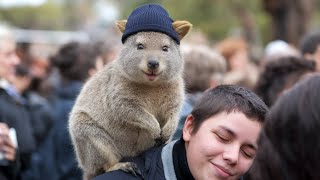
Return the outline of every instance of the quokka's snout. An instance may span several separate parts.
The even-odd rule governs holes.
[[[151,70],[153,71],[154,70],[158,69],[160,64],[159,63],[157,60],[153,59],[149,59],[147,62],[147,67]]]

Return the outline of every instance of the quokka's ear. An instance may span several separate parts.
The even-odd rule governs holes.
[[[116,21],[116,25],[117,27],[120,31],[122,34],[124,31],[126,26],[127,20],[118,20],[120,21]]]
[[[186,21],[175,21],[172,23],[173,27],[178,34],[180,39],[180,40],[184,38],[190,31],[192,27],[192,24],[190,22]]]

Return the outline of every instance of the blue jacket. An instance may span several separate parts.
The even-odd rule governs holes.
[[[26,99],[26,104],[31,116],[31,120],[33,132],[36,142],[36,146],[39,147],[44,141],[47,137],[53,125],[54,121],[53,115],[51,110],[52,108],[47,100],[36,93],[34,92],[26,92],[23,97]]]
[[[56,98],[52,101],[55,118],[53,127],[50,132],[47,139],[45,141],[41,146],[37,152],[33,154],[32,159],[32,166],[28,173],[24,175],[24,180],[40,180],[44,179],[49,180],[82,180],[82,173],[78,166],[75,154],[71,140],[68,130],[68,120],[69,114],[74,104],[76,98],[80,91],[83,84],[79,81],[75,81],[65,85],[61,85],[57,88],[56,93]]]

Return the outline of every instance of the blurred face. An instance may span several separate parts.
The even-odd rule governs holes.
[[[102,57],[98,56],[95,61],[95,66],[94,68],[90,68],[88,74],[89,72],[89,77],[87,78],[90,78],[91,77],[99,71],[103,69],[104,66]]]
[[[248,58],[248,54],[246,50],[239,50],[229,59],[230,69],[233,70],[244,70],[247,65],[248,61],[249,61]]]
[[[320,72],[320,46],[319,44],[316,50],[313,54],[309,53],[304,54],[304,58],[308,59],[306,60],[311,60],[316,62],[316,71]]]
[[[195,134],[191,134],[193,127],[193,117],[191,114],[186,120],[183,131],[183,138],[185,141],[187,159],[190,170],[195,179],[200,180],[210,179],[213,180],[238,180],[251,166],[255,156],[257,148],[257,142],[261,129],[261,124],[254,119],[250,119],[240,112],[232,112],[228,114],[226,112],[222,112],[204,121]]]
[[[26,76],[13,76],[15,77],[11,79],[11,82],[19,93],[21,94],[28,89],[31,83],[31,78]]]
[[[15,42],[11,40],[3,40],[0,44],[0,77],[5,79],[9,81],[14,75],[15,73],[15,67],[20,61],[15,52]]]
[[[316,69],[319,73],[320,71],[320,45],[318,45],[317,49],[313,55],[313,58],[316,62]]]

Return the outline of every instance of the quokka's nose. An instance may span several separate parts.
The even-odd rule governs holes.
[[[153,70],[158,68],[159,66],[159,62],[154,60],[149,60],[148,63],[148,68],[149,68]]]

